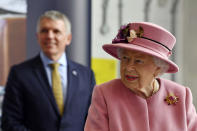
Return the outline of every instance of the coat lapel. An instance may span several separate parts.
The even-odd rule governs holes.
[[[78,87],[79,81],[78,83],[79,79],[79,73],[78,69],[74,63],[72,61],[68,60],[68,85],[67,96],[65,105],[65,109],[67,108],[66,106],[69,106],[72,101],[73,97],[77,97],[74,95]]]
[[[40,58],[40,56],[37,56],[36,59],[34,66],[35,73],[40,83],[41,87],[43,91],[46,95],[54,108],[57,113],[58,113],[59,115],[58,110],[53,94],[52,90],[49,84],[48,80],[44,67]]]
[[[37,56],[35,61],[34,68],[35,73],[39,81],[42,88],[42,89],[48,98],[57,114],[59,114],[56,102],[55,103],[55,98],[54,98],[52,90],[49,84],[48,80],[44,67],[40,58],[40,56]],[[64,109],[66,113],[66,110],[72,102],[73,97],[77,97],[74,95],[78,87],[79,81],[79,72],[77,66],[71,61],[67,59],[68,63],[68,75],[67,73],[68,79],[67,97],[65,103],[65,105]]]

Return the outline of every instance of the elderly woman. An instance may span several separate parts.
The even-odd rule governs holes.
[[[102,47],[107,53],[120,60],[120,69],[121,79],[115,79],[103,84],[96,86],[94,90],[91,104],[85,127],[85,131],[197,131],[197,116],[195,108],[192,102],[192,95],[190,89],[176,83],[172,81],[161,78],[158,77],[165,73],[174,73],[178,71],[178,66],[169,59],[169,57],[172,53],[172,49],[176,41],[174,36],[169,32],[160,26],[150,23],[143,22],[139,23],[130,23],[121,27],[117,36],[113,39],[112,44],[106,44]]]

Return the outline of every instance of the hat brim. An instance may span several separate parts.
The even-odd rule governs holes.
[[[156,52],[150,49],[148,49],[144,47],[133,44],[117,43],[115,44],[107,44],[103,45],[103,48],[107,53],[116,58],[119,59],[117,53],[117,49],[120,48],[132,50],[143,52],[143,53],[148,54],[152,56],[154,56],[164,61],[169,64],[169,69],[165,72],[168,73],[174,73],[178,72],[179,69],[178,66],[167,57],[163,55],[158,52]]]

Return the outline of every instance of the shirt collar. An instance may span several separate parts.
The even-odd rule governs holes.
[[[54,61],[50,59],[41,51],[40,54],[41,59],[44,65],[44,66],[48,66],[48,65],[53,63],[56,61]],[[66,53],[64,52],[60,58],[60,60],[59,58],[56,62],[58,63],[63,66],[67,66],[67,62]]]

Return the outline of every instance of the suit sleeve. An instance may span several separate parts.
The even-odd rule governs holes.
[[[85,131],[108,131],[109,129],[108,123],[108,119],[107,106],[102,92],[98,86],[97,85],[94,89],[93,93],[91,106],[90,106],[87,119],[85,127]]]
[[[91,69],[91,85],[92,91],[93,89],[96,84],[94,73]]]
[[[17,75],[16,74],[15,68],[12,68],[10,72],[6,86],[4,98],[3,102],[2,113],[2,127],[3,131],[30,131],[24,125],[23,104],[23,98],[22,91],[23,93],[21,86],[22,88],[22,85],[18,79]]]
[[[88,105],[88,107],[87,112],[89,108],[91,103],[92,95],[93,90],[96,84],[94,73],[91,69],[90,74],[90,80],[89,78],[90,82],[90,93],[91,91],[90,95],[91,94],[89,98]],[[87,119],[88,112],[86,115],[86,119]],[[87,121],[84,121],[84,126],[85,124],[85,122]]]
[[[188,131],[197,131],[197,114],[194,106],[192,100],[192,94],[189,88],[186,88],[186,109],[187,113],[186,111],[187,115],[187,125]]]

